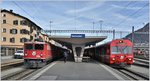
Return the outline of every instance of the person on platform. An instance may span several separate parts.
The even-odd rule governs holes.
[[[66,51],[64,53],[64,63],[66,63],[68,55]]]

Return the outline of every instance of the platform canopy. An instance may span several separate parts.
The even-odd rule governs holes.
[[[69,36],[49,36],[51,40],[52,39],[58,42],[59,42],[64,45],[64,43],[73,44],[79,44],[77,45],[82,44],[86,44],[99,42],[107,38],[107,36],[88,36],[84,38],[73,38]]]
[[[82,60],[84,52],[85,46],[88,45],[92,44],[92,45],[103,40],[107,38],[107,36],[85,36],[85,34],[71,34],[71,36],[49,36],[49,38],[58,42],[65,46],[69,47],[68,48],[72,49],[74,56],[75,63],[76,62],[82,62]]]

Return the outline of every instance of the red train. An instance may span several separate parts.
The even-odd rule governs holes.
[[[133,64],[133,57],[134,59],[133,52],[133,45],[131,41],[122,39],[115,39],[117,40],[112,40],[112,41],[105,44],[100,45],[92,48],[86,49],[86,53],[92,57],[93,58],[97,59],[99,61],[112,65],[116,65],[120,67],[122,67],[129,66]]]
[[[63,51],[66,50],[68,50],[48,43],[44,42],[27,42],[25,43],[24,44],[24,62],[25,66],[29,67],[30,68],[35,68],[42,67],[47,64],[47,63],[51,61],[62,57],[63,55]]]

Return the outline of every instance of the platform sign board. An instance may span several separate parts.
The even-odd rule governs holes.
[[[85,38],[85,34],[71,34],[71,38]]]

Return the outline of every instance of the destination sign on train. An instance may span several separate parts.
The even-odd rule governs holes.
[[[85,34],[71,34],[71,38],[85,38]]]

